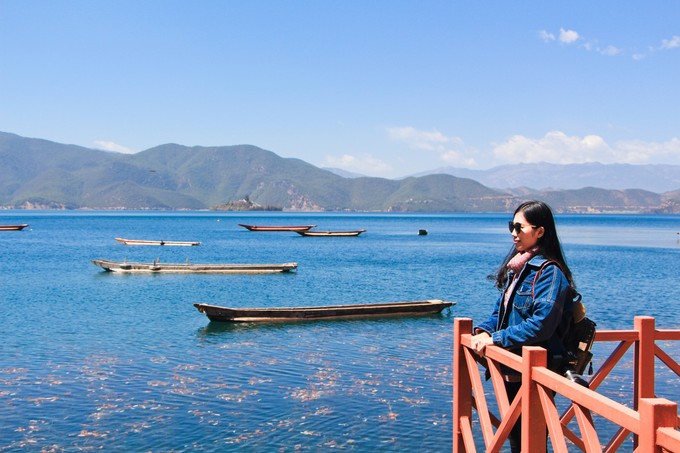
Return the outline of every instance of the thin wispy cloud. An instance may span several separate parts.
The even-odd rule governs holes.
[[[393,167],[381,160],[376,158],[371,155],[360,155],[344,154],[338,157],[336,156],[326,156],[325,160],[327,165],[331,167],[364,174],[386,174],[393,171]]]
[[[651,53],[666,50],[672,50],[680,47],[680,36],[675,35],[667,39],[662,39],[660,44],[656,46],[647,46],[645,51],[641,51],[633,49],[628,50],[613,44],[602,45],[599,40],[585,37],[575,30],[570,29],[560,28],[559,32],[555,33],[547,30],[538,30],[538,36],[543,42],[550,43],[557,42],[563,45],[569,46],[574,45],[589,52],[594,52],[604,56],[613,57],[623,55],[628,55],[634,60],[643,60]]]
[[[124,146],[111,141],[94,141],[95,148],[107,151],[122,153],[127,154],[132,154],[136,152]]]
[[[660,45],[650,47],[648,53],[638,53],[633,55],[634,59],[638,60],[646,58],[649,54],[653,54],[657,52],[671,51],[675,49],[680,48],[680,36],[675,35],[668,39],[662,39]]]
[[[556,38],[554,34],[549,32],[545,30],[540,30],[538,33],[540,39],[541,39],[545,42],[550,42],[555,40]]]
[[[603,48],[599,48],[598,51],[601,54],[607,56],[614,56],[618,55],[622,53],[622,50],[614,46],[610,45]]]
[[[438,131],[425,131],[409,126],[403,127],[392,127],[387,129],[388,137],[393,141],[403,143],[411,149],[420,152],[427,152],[436,154],[441,162],[450,165],[459,165],[475,167],[477,163],[472,155],[476,152],[468,148],[460,137],[452,136],[447,136]]]

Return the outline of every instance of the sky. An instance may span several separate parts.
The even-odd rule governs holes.
[[[481,169],[516,163],[547,162],[561,164],[585,162],[680,165],[680,2],[673,0],[533,1],[377,0],[0,0],[0,131],[108,151],[134,153],[167,143],[195,146],[255,145],[284,157],[301,159],[318,167],[332,167],[370,176],[396,178],[445,167]]]

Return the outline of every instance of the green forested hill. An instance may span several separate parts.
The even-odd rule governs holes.
[[[520,198],[540,197],[552,204],[555,209],[568,211],[627,210],[643,211],[657,208],[667,200],[661,195],[643,191],[614,191],[590,188],[577,190],[525,193],[520,196],[492,189],[470,179],[438,174],[395,180],[367,177],[345,178],[297,159],[283,158],[271,152],[249,145],[210,147],[190,147],[174,144],[161,145],[133,155],[113,153],[18,136],[0,132],[0,206],[8,208],[123,209],[208,209],[244,198],[257,205],[277,207],[287,210],[412,211],[430,212],[445,211],[475,212],[506,211],[512,208]]]

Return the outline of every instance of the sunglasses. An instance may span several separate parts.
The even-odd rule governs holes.
[[[524,227],[528,227],[537,228],[536,226],[532,225],[522,224],[518,222],[516,223],[511,222],[513,221],[509,221],[508,224],[509,230],[511,234],[513,231],[518,234],[521,232]]]

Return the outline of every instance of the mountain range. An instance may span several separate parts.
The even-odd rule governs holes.
[[[464,169],[452,167],[443,167],[413,176],[424,176],[428,174],[441,173],[473,179],[487,186],[505,189],[526,186],[539,190],[560,189],[578,189],[595,186],[604,189],[624,190],[634,188],[660,193],[676,190],[680,188],[680,165],[655,165],[605,164],[594,162],[574,164],[528,163],[500,166],[485,170]]]
[[[680,213],[680,182],[671,190],[657,193],[640,187],[615,189],[595,187],[605,173],[622,173],[622,181],[643,181],[630,176],[631,172],[656,172],[658,185],[663,179],[672,186],[680,173],[675,166],[643,166],[625,169],[598,164],[592,166],[589,178],[574,175],[585,173],[583,167],[563,166],[535,167],[524,165],[501,167],[480,173],[450,169],[396,180],[371,177],[345,177],[294,158],[283,158],[272,152],[250,145],[208,147],[165,144],[134,154],[115,153],[0,132],[0,207],[7,209],[228,209],[233,203],[245,200],[255,208],[265,206],[291,211],[479,212],[505,212],[513,209],[522,199],[537,198],[546,201],[558,212],[654,212]],[[536,172],[545,172],[552,188],[530,189],[524,181],[537,181]],[[578,178],[593,182],[588,186],[576,187]],[[531,179],[520,175],[527,171],[534,174]],[[568,187],[560,181],[570,181],[574,186]]]

